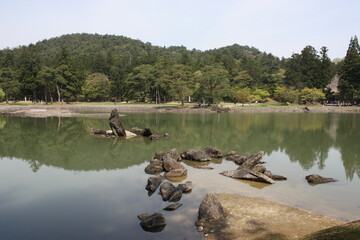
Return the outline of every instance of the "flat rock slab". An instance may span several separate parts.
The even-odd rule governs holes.
[[[236,169],[238,170],[233,170],[221,172],[222,175],[233,178],[237,179],[241,179],[246,180],[260,182],[271,184],[275,183],[274,180],[273,180],[264,174],[247,169]]]
[[[261,199],[257,198],[245,197],[233,194],[216,194],[217,197],[224,209],[226,217],[212,223],[212,229],[204,229],[204,233],[207,234],[206,239],[228,239],[234,240],[238,239],[245,240],[268,239],[276,239],[280,240],[291,239],[298,239],[308,234],[327,228],[342,224],[343,222],[323,216],[312,214],[295,208]]]

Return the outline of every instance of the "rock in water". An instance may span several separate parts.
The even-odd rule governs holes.
[[[159,232],[163,230],[165,228],[166,224],[164,216],[160,213],[155,213],[151,215],[147,214],[142,214],[138,215],[138,217],[141,221],[140,224],[142,228],[146,231],[153,232]]]
[[[204,150],[206,154],[207,154],[212,158],[222,158],[223,155],[222,154],[220,150],[214,147],[210,147],[212,146],[205,148]]]
[[[185,167],[175,160],[171,158],[166,158],[163,160],[164,164],[164,169],[169,172],[173,170],[180,169],[185,169]]]
[[[125,128],[124,128],[120,119],[119,113],[118,113],[117,109],[113,109],[109,118],[109,123],[110,127],[116,136],[126,136]]]
[[[239,168],[244,169],[248,169],[252,170],[254,167],[260,163],[264,155],[264,152],[260,151],[259,153],[248,156],[247,156],[245,161],[241,164]]]
[[[150,129],[151,128],[145,128],[142,133],[142,136],[146,137],[150,137],[153,133],[152,132]]]
[[[206,220],[222,218],[224,216],[224,212],[223,208],[221,204],[215,195],[207,193],[201,203],[199,207],[198,215],[198,219],[202,219]]]
[[[197,161],[203,162],[206,161],[210,161],[211,159],[211,157],[204,151],[200,150],[190,149],[191,150],[187,150],[182,153],[181,154],[181,158],[183,159]]]
[[[183,184],[180,184],[176,187],[179,189],[181,189],[184,193],[188,193],[188,192],[192,191],[192,183],[191,181],[187,181],[187,182]]]
[[[168,201],[172,195],[173,193],[176,189],[176,188],[172,183],[168,182],[163,182],[160,186],[160,194],[162,197],[163,201]]]
[[[264,174],[259,172],[255,172],[249,169],[236,169],[238,170],[234,170],[221,172],[222,175],[227,176],[233,178],[246,180],[260,182],[272,184],[275,183],[272,179]]]
[[[183,194],[183,191],[181,189],[175,188],[175,189],[172,193],[168,201],[171,202],[176,202],[180,201],[181,198]]]
[[[313,174],[314,175],[309,175],[305,177],[308,182],[308,183],[313,184],[319,184],[331,182],[335,182],[337,181],[336,179],[323,177],[319,175]]]
[[[163,161],[155,159],[154,159],[152,160],[151,160],[149,164],[145,167],[145,172],[148,174],[153,174],[160,173],[164,171],[163,165],[164,165]]]
[[[155,192],[156,190],[160,185],[163,180],[164,179],[160,176],[154,176],[156,177],[151,177],[149,178],[146,186],[146,190],[148,190],[150,192]]]
[[[177,209],[183,205],[180,203],[173,203],[175,204],[171,204],[164,208],[162,209],[168,211],[173,211]]]
[[[165,173],[165,177],[168,178],[173,178],[182,177],[186,175],[187,175],[187,169],[176,169]]]

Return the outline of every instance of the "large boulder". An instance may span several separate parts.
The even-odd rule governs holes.
[[[185,169],[185,167],[175,160],[171,158],[166,158],[163,160],[164,164],[164,169],[168,172],[172,171],[173,170],[181,169]]]
[[[163,180],[163,176],[162,178],[159,174],[159,176],[151,177],[150,176],[147,182],[146,189],[147,190],[150,192],[155,192],[158,187],[159,187]]]
[[[212,160],[211,159],[211,157],[204,151],[200,150],[190,149],[191,150],[187,150],[182,153],[181,154],[181,158],[183,159],[197,161],[203,162]]]
[[[183,184],[180,184],[176,187],[181,190],[185,193],[187,193],[191,191],[192,191],[192,183],[191,181],[187,181],[187,182]]]
[[[244,169],[248,169],[252,170],[254,167],[262,162],[262,159],[264,155],[264,152],[262,151],[258,152],[260,153],[253,154],[246,157],[244,162],[241,164],[239,168]]]
[[[173,170],[172,170],[168,172],[165,173],[165,177],[168,178],[175,178],[182,177],[186,175],[187,175],[187,169],[175,169]]]
[[[163,182],[160,186],[160,195],[161,195],[163,200],[166,201],[168,201],[172,195],[176,188],[171,182]]]
[[[146,231],[153,232],[159,232],[163,230],[165,228],[166,224],[164,216],[160,213],[155,213],[153,214],[142,214],[138,215],[138,217],[141,221],[140,224],[142,228]]]
[[[328,178],[320,176],[321,175],[311,174],[313,175],[309,175],[304,178],[308,181],[309,184],[319,184],[331,182],[336,182],[337,180],[332,178]]]
[[[246,180],[260,182],[271,184],[275,183],[274,180],[273,180],[264,174],[259,172],[255,172],[249,169],[236,169],[238,170],[233,170],[221,172],[222,175],[237,179],[241,179]]]
[[[207,193],[201,203],[199,207],[198,215],[198,219],[209,220],[214,219],[218,219],[224,217],[224,210],[221,204],[217,198],[214,194]]]
[[[116,136],[126,136],[125,128],[124,128],[120,119],[119,113],[118,113],[117,109],[113,109],[109,118],[109,124],[111,129]]]
[[[223,156],[223,155],[220,150],[214,147],[208,146],[210,147],[207,147],[204,149],[205,153],[209,155],[212,158],[222,158]]]
[[[183,194],[183,191],[181,189],[175,188],[175,189],[172,193],[168,201],[171,202],[176,202],[180,201],[181,198]]]
[[[164,171],[164,166],[163,168],[164,163],[163,161],[155,159],[151,160],[149,164],[145,167],[145,172],[148,174],[153,174],[160,173]]]

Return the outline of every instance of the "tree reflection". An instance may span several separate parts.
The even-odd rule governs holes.
[[[143,138],[137,138],[126,140],[119,138],[107,138],[95,137],[89,134],[90,128],[108,128],[107,119],[78,118],[51,118],[41,119],[8,117],[0,116],[0,156],[15,157],[28,161],[33,170],[37,171],[41,165],[48,165],[70,170],[93,170],[125,168],[142,163],[152,157],[156,151],[168,151],[174,147],[180,151],[191,148],[201,149],[208,146],[215,146],[225,153],[233,150],[243,155],[263,151],[269,155],[275,151],[281,151],[288,155],[290,161],[297,162],[306,170],[316,165],[320,169],[325,168],[330,148],[337,148],[342,155],[342,159],[347,179],[351,180],[356,173],[360,178],[360,150],[357,145],[360,136],[359,115],[353,114],[307,114],[303,113],[247,114],[128,114],[122,121],[127,128],[136,127],[151,127],[154,132],[159,134],[167,132],[172,136],[168,139],[162,139],[153,142]]]

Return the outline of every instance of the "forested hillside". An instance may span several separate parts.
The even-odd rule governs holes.
[[[335,64],[327,56],[328,49],[324,47],[318,51],[311,46],[307,46],[300,52],[287,59],[281,59],[252,47],[235,45],[207,51],[189,50],[182,46],[160,47],[121,36],[89,34],[71,34],[12,49],[0,49],[0,97],[7,101],[27,98],[36,101],[100,101],[111,100],[161,103],[174,100],[181,101],[204,101],[210,103],[221,101],[240,102],[261,102],[270,97],[283,102],[297,102],[316,101],[335,97],[324,89],[335,73],[341,73],[341,95],[336,97],[348,100],[353,100],[360,88],[359,80],[360,52],[356,37],[352,38],[345,60]]]

